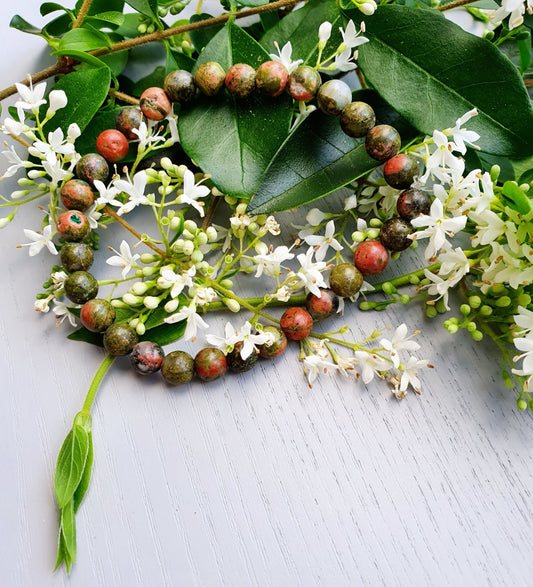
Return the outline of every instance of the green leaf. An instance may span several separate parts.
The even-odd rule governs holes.
[[[152,72],[145,77],[138,80],[135,84],[133,90],[133,96],[138,97],[148,88],[157,86],[159,87],[163,87],[165,76],[166,78],[166,70],[164,66],[157,66]]]
[[[189,71],[193,69],[195,62],[194,60],[179,52],[172,49],[167,45],[166,48],[166,57],[165,74],[167,74],[178,69]]]
[[[153,328],[146,332],[139,340],[147,340],[159,344],[160,346],[164,346],[182,338],[186,327],[186,320],[172,324],[163,324]]]
[[[288,95],[268,100],[255,92],[248,100],[237,100],[224,92],[213,98],[201,97],[192,104],[182,108],[178,121],[181,143],[188,156],[195,161],[204,172],[210,174],[213,182],[222,192],[240,198],[250,198],[258,187],[262,176],[272,157],[288,134],[292,111],[292,100]],[[235,63],[247,63],[255,67],[269,59],[260,45],[241,29],[230,24],[216,35],[202,53],[196,65],[217,60],[225,70]]]
[[[207,27],[191,31],[189,33],[190,38],[195,48],[199,53],[208,45],[211,40],[218,32],[224,28],[224,24],[215,26]],[[190,23],[194,23],[213,18],[212,15],[205,13],[191,15]]]
[[[60,522],[58,534],[58,549],[55,567],[54,570],[57,570],[63,561],[67,569],[67,573],[70,573],[72,562],[67,548],[65,539],[60,518]]]
[[[58,3],[52,2],[44,2],[40,7],[40,12],[41,16],[45,16],[53,12],[62,11],[72,15],[72,12]]]
[[[326,20],[332,23],[332,33],[322,55],[327,56],[335,50],[342,40],[340,33],[338,29],[343,23],[342,16],[335,0],[310,0],[304,7],[294,11],[280,20],[279,24],[269,29],[261,39],[260,43],[268,53],[276,52],[274,42],[278,42],[280,49],[290,40],[293,49],[292,60],[303,59],[306,64],[315,65],[318,46],[318,31],[321,24]]]
[[[77,123],[82,132],[105,101],[108,94],[111,76],[110,69],[106,68],[92,68],[78,70],[62,77],[51,89],[63,89],[68,97],[68,105],[63,109],[59,110],[53,118],[46,124],[46,130],[51,130],[61,127],[66,135],[68,127],[71,123]]]
[[[103,348],[103,338],[101,334],[97,333],[91,332],[84,328],[80,328],[67,336],[67,339],[71,340],[84,342],[98,346]]]
[[[157,0],[126,0],[126,3],[140,13],[156,20],[158,19],[157,14],[157,8],[158,4]]]
[[[68,56],[81,62],[86,63],[94,67],[107,67],[106,63],[100,59],[89,53],[72,49],[66,49],[64,50],[53,51],[52,55],[59,56]]]
[[[264,5],[269,3],[269,0],[236,0],[237,5],[243,6],[254,7]]]
[[[64,560],[67,565],[67,571],[70,572],[70,566],[67,562],[67,559],[70,564],[76,563],[76,533],[75,514],[72,500],[71,502],[70,500],[61,511],[60,530],[62,534],[64,547],[68,554],[68,558]]]
[[[80,425],[74,424],[71,430],[67,436],[61,448],[57,461],[55,475],[55,491],[58,505],[60,509],[64,508],[66,504],[70,501],[82,478],[89,450],[89,439],[88,432]]]
[[[257,193],[248,206],[248,210],[254,214],[269,213],[300,206],[333,192],[376,168],[379,164],[365,153],[364,139],[354,139],[347,136],[341,129],[338,118],[331,118],[317,111],[312,114],[298,126],[281,147],[267,170]],[[374,109],[379,122],[395,126],[406,140],[413,138],[416,132],[373,91],[364,90],[353,93],[353,100],[361,100],[370,104]]]
[[[41,30],[28,22],[24,19],[18,15],[14,15],[9,24],[10,27],[26,33],[37,35],[41,35]]]
[[[434,10],[418,10],[406,7],[382,5],[371,18],[366,19],[366,35],[371,41],[360,46],[358,63],[368,81],[380,94],[389,103],[420,131],[431,135],[434,129],[443,129],[453,126],[458,117],[475,107],[480,114],[467,124],[469,129],[479,132],[481,138],[477,143],[481,149],[490,153],[523,158],[533,152],[533,110],[526,90],[517,70],[501,52],[488,41],[469,34]],[[346,16],[360,23],[363,17],[358,10],[349,10]]]
[[[92,471],[93,457],[94,459],[92,432],[88,431],[88,449],[87,456],[82,476],[80,482],[73,495],[72,500],[74,514],[77,512],[85,495],[89,485]]]
[[[54,37],[59,37],[69,31],[71,28],[73,20],[69,14],[62,14],[48,23],[43,27],[42,32],[47,35]],[[57,38],[53,40],[57,42]]]
[[[107,12],[100,13],[95,16],[89,16],[85,18],[84,23],[88,23],[98,28],[109,27],[107,28],[116,27],[120,27],[124,23],[125,17],[121,12],[109,11]]]
[[[99,32],[81,28],[77,28],[69,31],[61,38],[59,49],[61,51],[76,50],[74,51],[85,52],[109,46],[109,41],[106,35]]]
[[[531,200],[527,196],[519,187],[516,182],[507,181],[503,184],[502,193],[505,203],[508,207],[522,215],[528,214],[533,208]]]
[[[124,8],[124,0],[93,0],[89,8],[88,15],[96,15],[103,12],[107,11],[111,11],[122,12]],[[77,13],[83,4],[83,0],[77,0],[75,10],[76,8]]]
[[[525,39],[518,40],[517,44],[519,52],[519,61],[520,73],[523,75],[526,70],[528,69],[531,64],[531,36],[529,33],[529,38]]]

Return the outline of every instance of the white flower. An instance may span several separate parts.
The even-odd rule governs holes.
[[[194,302],[201,306],[208,304],[216,300],[218,296],[214,289],[210,287],[197,287],[194,297]]]
[[[312,259],[314,251],[312,247],[310,247],[306,254],[301,254],[297,256],[297,258],[301,266],[300,270],[296,274],[300,281],[301,285],[316,296],[320,297],[320,288],[328,287],[321,272],[326,269],[326,263],[322,261],[314,263]]]
[[[423,286],[421,289],[427,288],[429,295],[436,296],[435,301],[442,297],[446,310],[450,310],[448,303],[449,288],[454,286],[455,284],[452,280],[446,279],[436,274],[431,272],[426,268],[424,270],[425,277],[433,283]]]
[[[11,146],[6,150],[1,152],[11,165],[8,168],[2,177],[7,178],[13,176],[19,169],[24,168],[30,167],[33,165],[29,161],[23,160],[18,155],[13,146]]]
[[[161,277],[166,281],[168,285],[167,287],[172,287],[170,294],[172,298],[176,298],[183,291],[184,287],[192,287],[193,283],[192,278],[196,273],[196,267],[192,266],[186,271],[180,274],[176,273],[168,268],[163,268],[160,273]]]
[[[404,364],[400,365],[401,376],[399,388],[400,393],[406,391],[408,386],[411,385],[415,392],[419,393],[421,385],[420,381],[417,376],[417,372],[420,368],[428,366],[429,360],[420,360],[413,356],[410,356],[409,360]]]
[[[51,180],[50,183],[53,185],[58,185],[61,181],[67,177],[73,177],[70,173],[63,169],[60,161],[53,154],[46,159],[42,161],[42,165],[46,173],[50,176]]]
[[[67,131],[67,142],[72,143],[74,143],[77,138],[81,135],[81,131],[77,123],[71,123],[68,128]]]
[[[230,322],[228,321],[225,326],[225,336],[221,337],[217,335],[211,334],[206,335],[206,341],[220,350],[227,354],[233,350],[235,344],[240,340],[238,337],[237,332]]]
[[[343,45],[347,48],[352,49],[361,45],[368,42],[368,38],[363,36],[359,36],[362,31],[356,32],[354,21],[350,20],[345,30],[339,27],[343,40]]]
[[[63,132],[61,128],[58,128],[48,134],[48,142],[46,143],[42,141],[35,141],[32,147],[30,147],[29,152],[39,157],[42,154],[46,158],[55,157],[55,154],[62,154],[68,156],[72,156],[75,152],[73,144],[65,141]]]
[[[18,110],[19,122],[9,117],[4,120],[3,132],[16,136],[18,136],[30,128],[25,124],[25,115],[23,110],[20,107]]]
[[[97,229],[99,225],[98,221],[102,215],[101,213],[96,210],[97,204],[95,201],[88,209],[83,212],[87,218],[91,229]]]
[[[515,361],[522,360],[522,369],[523,375],[528,375],[533,374],[533,338],[527,337],[515,338],[513,342],[515,346],[519,351],[523,351],[523,353],[514,358]]]
[[[373,0],[366,0],[366,1],[357,5],[358,8],[363,14],[368,15],[373,15],[376,9],[377,9],[377,5],[375,1]]]
[[[170,140],[171,140],[173,144],[178,142],[180,141],[179,134],[177,126],[177,120],[173,113],[171,113],[166,119],[168,122],[168,127],[170,131]]]
[[[68,276],[66,272],[64,271],[58,271],[51,274],[51,278],[53,282],[55,291],[60,289],[63,288],[65,280],[66,280]]]
[[[160,124],[154,121],[148,123],[151,125],[149,127],[143,119],[140,124],[138,129],[132,129],[132,133],[138,136],[139,142],[138,150],[142,152],[145,151],[148,145],[155,144],[159,142],[165,141],[165,137],[158,134],[157,130]],[[156,128],[156,132],[153,132],[154,128]]]
[[[49,106],[47,115],[54,113],[58,110],[63,108],[67,105],[68,101],[66,94],[63,90],[52,90],[49,94],[48,98],[49,102]]]
[[[270,54],[271,59],[284,65],[290,75],[304,60],[299,59],[293,62],[291,58],[292,54],[292,46],[289,40],[280,51],[278,43],[276,41],[274,44],[279,54]]]
[[[242,347],[240,350],[241,359],[245,360],[254,352],[258,352],[258,349],[256,345],[261,345],[273,341],[273,335],[270,333],[266,333],[261,331],[255,334],[252,334],[252,324],[247,320],[240,329],[235,334],[235,344],[242,342]]]
[[[307,213],[306,218],[306,222],[311,226],[316,227],[320,225],[326,217],[325,213],[317,208],[313,208]]]
[[[99,206],[109,205],[118,206],[122,206],[122,202],[121,202],[114,197],[119,194],[119,190],[111,184],[107,186],[100,180],[94,180],[94,186],[98,190],[99,196],[96,201],[96,204]]]
[[[463,216],[450,218],[444,215],[443,204],[437,197],[433,202],[431,206],[429,215],[421,215],[413,219],[410,223],[417,228],[426,226],[426,230],[418,231],[409,237],[416,239],[429,238],[429,242],[425,251],[425,259],[432,259],[444,245],[446,241],[447,236],[453,237],[455,233],[463,229],[466,225],[467,217]]]
[[[334,63],[334,69],[343,72],[348,72],[353,70],[357,67],[354,61],[356,56],[355,52],[352,59],[352,52],[350,48],[346,48],[345,50],[335,56]]]
[[[342,250],[342,245],[334,238],[335,230],[334,221],[332,219],[326,224],[324,236],[312,235],[306,236],[304,239],[307,244],[315,248],[315,256],[317,261],[323,261],[326,256],[328,248],[331,247],[335,250],[338,251]]]
[[[30,76],[28,76],[29,82],[28,86],[17,82],[15,85],[21,99],[15,103],[15,107],[36,112],[41,105],[47,102],[43,99],[46,89],[46,83],[41,83],[34,87]]]
[[[133,180],[128,176],[127,180],[114,180],[113,185],[121,192],[125,192],[129,197],[128,202],[120,207],[117,211],[118,215],[129,212],[139,205],[147,203],[148,200],[144,194],[148,177],[145,171],[143,170],[138,172],[134,175]]]
[[[120,247],[120,253],[113,248],[109,247],[111,251],[115,252],[116,254],[106,260],[106,263],[112,266],[117,266],[122,268],[122,278],[125,279],[128,274],[136,265],[136,261],[140,258],[139,254],[132,255],[131,250],[128,244],[125,240],[122,240]]]
[[[467,149],[466,144],[475,147],[474,143],[480,138],[479,134],[474,131],[462,129],[463,125],[474,116],[478,115],[478,111],[475,107],[457,120],[455,125],[449,132],[452,136],[455,149],[464,155]]]
[[[285,246],[277,246],[274,250],[267,254],[261,254],[254,256],[254,260],[257,264],[257,269],[255,277],[259,277],[263,274],[271,276],[278,276],[281,270],[281,263],[287,260],[294,258],[294,254],[291,253],[289,248]]]
[[[317,355],[309,355],[304,358],[303,363],[304,373],[305,373],[310,387],[312,387],[312,383],[313,383],[321,370],[326,373],[328,369],[335,370],[339,367],[333,363],[322,358]]]
[[[420,179],[421,183],[427,181],[428,177],[432,175],[445,182],[449,181],[449,175],[448,171],[452,169],[458,169],[462,165],[461,160],[453,155],[452,151],[455,145],[449,142],[445,134],[440,131],[434,130],[432,139],[436,147],[426,163],[426,171]]]
[[[331,36],[332,24],[328,21],[324,21],[320,26],[318,31],[319,43],[323,48]]]
[[[268,231],[271,235],[277,236],[279,235],[281,231],[279,223],[276,221],[275,217],[271,215],[272,216],[268,216],[263,227],[263,229]]]
[[[68,318],[69,323],[74,327],[77,325],[76,317],[69,311],[70,308],[79,307],[75,305],[68,305],[67,303],[54,299],[54,313],[58,319],[56,325],[58,328],[65,318]]]
[[[29,246],[29,256],[35,256],[46,246],[51,254],[57,255],[58,253],[52,239],[54,235],[52,225],[48,224],[43,230],[43,234],[28,229],[24,229],[25,236],[33,242],[23,244],[18,246]]]
[[[529,310],[522,306],[517,306],[518,314],[514,316],[515,323],[522,329],[526,332],[529,333],[533,332],[533,311]]]
[[[390,354],[391,360],[397,369],[400,363],[399,351],[403,350],[412,351],[420,349],[420,345],[406,336],[408,331],[406,324],[402,323],[395,331],[391,340],[384,338],[380,339],[380,343]]]
[[[478,214],[474,212],[469,212],[469,218],[477,224],[475,234],[472,238],[472,242],[473,246],[484,245],[489,244],[499,238],[506,231],[506,224],[499,215],[491,210],[487,209]]]
[[[390,366],[389,362],[375,354],[371,352],[363,351],[355,351],[354,355],[357,360],[357,367],[363,381],[366,384],[373,380],[376,374],[381,378],[381,372],[388,370]]]
[[[272,293],[272,298],[274,298],[280,301],[284,301],[285,302],[289,300],[291,296],[290,292],[287,286],[281,286],[273,295]]]
[[[198,328],[207,329],[208,325],[196,312],[196,305],[192,302],[189,306],[185,306],[177,313],[164,319],[165,322],[171,324],[185,320],[187,321],[185,331],[183,337],[185,341],[190,340],[194,341],[196,338]]]
[[[210,189],[207,186],[201,185],[202,181],[195,183],[194,173],[187,169],[184,174],[183,179],[183,192],[178,198],[180,203],[193,206],[199,213],[202,218],[204,216],[203,203],[198,203],[196,199],[205,197],[210,193]]]
[[[449,280],[454,285],[458,283],[470,270],[470,263],[464,252],[459,246],[454,249],[450,249],[443,252],[438,256],[438,261],[441,265],[438,271],[439,276],[444,277]]]
[[[43,299],[39,299],[35,300],[34,305],[34,310],[38,312],[40,312],[47,313],[50,309],[49,305],[50,301],[55,297],[53,295],[49,295],[47,298]]]
[[[508,16],[510,16],[508,25],[510,30],[511,30],[519,26],[523,23],[523,17],[525,10],[525,2],[522,0],[502,0],[502,6],[496,10],[489,13],[490,19],[493,23],[498,24],[502,22]],[[530,12],[533,4],[530,0],[527,1],[528,12]]]
[[[357,200],[357,195],[354,193],[347,198],[345,199],[344,210],[347,211],[356,208],[358,203]]]

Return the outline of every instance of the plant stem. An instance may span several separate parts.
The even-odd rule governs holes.
[[[97,371],[92,381],[90,386],[84,403],[81,412],[86,414],[90,414],[91,409],[98,389],[101,382],[103,378],[107,371],[114,361],[115,357],[109,354],[108,354],[103,361]]]
[[[137,106],[140,104],[140,100],[125,93],[116,90],[110,89],[108,93],[111,96],[116,98],[121,101]]]
[[[18,142],[22,145],[28,148],[32,145],[31,144],[21,137],[9,133],[9,137]]]
[[[272,3],[241,11],[235,14],[226,14],[213,18],[185,25],[170,28],[166,30],[156,32],[113,44],[108,48],[102,48],[88,53],[93,55],[98,56],[125,50],[155,41],[161,41],[169,37],[186,32],[223,24],[227,22],[231,17],[242,18],[295,5],[303,0],[279,0]],[[55,75],[68,72],[72,70],[73,61],[67,58],[60,58],[57,63],[39,72],[31,75],[32,83],[43,81]],[[17,92],[16,86],[12,85],[0,92],[0,101],[1,101]],[[29,86],[29,81],[25,79],[19,83]]]
[[[245,301],[248,305],[253,306],[264,304],[265,307],[282,307],[298,305],[299,306],[304,304],[307,296],[305,295],[296,295],[298,296],[293,296],[287,301],[282,301],[274,298],[268,302],[264,303],[264,297],[256,297],[246,298]],[[202,307],[205,312],[219,311],[228,309],[224,302],[212,302]]]
[[[136,230],[127,222],[118,215],[113,209],[108,206],[104,206],[103,210],[106,214],[110,216],[118,223],[129,232],[141,241],[147,246],[156,252],[159,256],[163,257],[167,256],[165,252],[152,243],[142,239],[142,235]]]
[[[221,196],[213,196],[213,198],[211,202],[208,210],[202,224],[202,229],[205,231],[209,226],[214,213],[219,202]]]
[[[456,0],[456,1],[448,3],[448,4],[441,6],[438,7],[438,10],[442,12],[463,6],[479,1],[480,0]]]
[[[89,10],[93,0],[84,0],[84,1],[78,13],[76,20],[72,26],[72,29],[78,28],[82,25],[83,21]]]

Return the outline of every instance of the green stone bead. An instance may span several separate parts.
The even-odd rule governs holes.
[[[231,371],[240,373],[245,372],[253,368],[257,362],[258,358],[258,354],[254,351],[246,359],[242,359],[240,351],[241,351],[243,344],[242,342],[238,342],[235,346],[233,350],[226,357],[228,367]]]
[[[92,264],[94,256],[91,248],[86,243],[79,243],[71,242],[63,245],[60,252],[60,258],[63,268],[69,273],[77,271],[88,271]]]
[[[240,99],[243,99],[247,97],[252,93],[256,86],[256,72],[254,68],[247,64],[243,63],[239,63],[232,66],[228,71],[225,80],[225,85],[229,93]]]
[[[115,309],[110,302],[104,299],[95,299],[90,300],[83,305],[80,312],[80,321],[84,327],[93,332],[104,332],[112,325],[115,319],[116,315]]]
[[[194,80],[198,88],[204,95],[211,96],[218,94],[224,85],[226,73],[220,64],[216,62],[207,62],[200,65],[194,76]]]
[[[374,111],[371,106],[363,102],[357,101],[349,104],[341,111],[340,122],[342,130],[349,136],[353,138],[359,138],[363,137],[375,126],[376,118]]]
[[[75,271],[68,276],[64,283],[65,295],[73,302],[77,304],[83,304],[92,299],[95,298],[98,292],[98,283],[94,276],[85,271]]]
[[[104,332],[103,342],[104,346],[108,353],[114,356],[123,356],[129,354],[138,340],[138,339],[135,329],[129,325],[125,323],[118,322],[113,324]]]
[[[336,79],[333,79],[322,85],[318,91],[317,96],[317,103],[322,112],[331,116],[339,116],[343,110],[352,101],[352,93],[350,88],[346,83]]]
[[[164,89],[171,101],[175,103],[186,103],[191,101],[194,97],[196,93],[196,85],[193,74],[185,70],[175,70],[167,75],[164,81]]]
[[[168,354],[163,360],[161,367],[161,373],[166,381],[171,384],[176,385],[189,382],[192,378],[194,373],[194,360],[189,354],[183,351],[175,351]]]
[[[291,73],[289,80],[289,91],[292,97],[297,100],[306,102],[314,98],[318,91],[322,83],[320,75],[314,68],[304,65],[300,65]]]
[[[289,78],[288,71],[284,65],[275,61],[269,61],[260,65],[256,74],[256,84],[258,89],[265,94],[274,97],[276,97],[282,94],[287,86]]]
[[[342,297],[350,297],[356,294],[360,289],[363,283],[363,275],[353,264],[347,263],[343,263],[333,268],[330,274],[330,288],[338,295]]]

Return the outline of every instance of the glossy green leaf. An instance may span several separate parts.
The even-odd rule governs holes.
[[[62,37],[59,46],[59,51],[64,51],[73,50],[83,52],[94,50],[103,47],[109,47],[109,38],[104,34],[99,32],[81,28],[77,28],[69,31]]]
[[[90,15],[95,15],[103,12],[110,11],[122,12],[125,4],[124,0],[92,0],[92,4],[91,2],[88,13]],[[83,3],[83,0],[77,0],[76,5],[76,11],[79,11]]]
[[[133,8],[138,12],[144,15],[152,18],[157,19],[157,8],[158,4],[157,0],[126,0],[126,3]]]
[[[52,54],[56,56],[68,56],[74,59],[83,63],[86,63],[94,67],[107,67],[106,63],[100,59],[89,53],[82,51],[71,49],[67,49],[63,50],[54,51]]]
[[[74,507],[72,501],[69,501],[61,511],[60,528],[63,537],[65,550],[69,554],[65,562],[69,561],[70,565],[76,563],[76,528]],[[69,566],[67,566],[67,571],[69,571]]]
[[[287,135],[292,114],[292,101],[288,95],[268,100],[255,92],[248,100],[237,100],[226,93],[221,93],[213,98],[201,97],[191,105],[182,108],[178,121],[181,142],[185,151],[205,173],[210,174],[213,182],[222,192],[240,198],[250,198],[258,188],[261,178],[271,159]],[[216,59],[226,70],[234,63],[244,62],[256,67],[269,58],[259,44],[240,28],[230,25],[220,31],[203,51],[196,65]]]
[[[331,118],[317,111],[304,120],[285,142],[278,152],[267,170],[257,193],[248,206],[249,211],[256,213],[269,213],[300,206],[324,196],[344,186],[380,165],[366,154],[364,139],[354,139],[347,136],[341,129],[338,118]],[[354,93],[353,99],[365,101],[373,106],[379,122],[393,125],[399,130],[405,142],[415,136],[416,132],[374,92],[365,90]]]
[[[53,2],[46,2],[40,5],[40,12],[41,16],[45,16],[53,12],[60,11],[66,12],[72,14],[68,9],[61,5],[57,3]]]
[[[380,94],[389,103],[420,131],[431,135],[434,129],[450,128],[460,116],[476,106],[479,115],[468,123],[468,128],[479,133],[481,137],[477,143],[486,152],[507,156],[524,157],[533,153],[533,110],[526,90],[516,67],[488,41],[469,34],[434,10],[418,10],[406,7],[382,5],[371,18],[365,17],[367,36],[370,42],[360,46],[358,63],[368,81]],[[349,10],[346,15],[357,23],[363,19],[359,10]]]
[[[195,62],[193,59],[188,57],[182,53],[174,50],[167,46],[166,49],[166,57],[165,74],[167,74],[178,69],[189,71],[193,69]]]
[[[107,28],[119,27],[123,24],[125,19],[124,15],[121,12],[109,11],[108,12],[100,13],[94,16],[89,16],[85,18],[84,23],[88,23],[96,28],[100,28],[109,27]]]
[[[59,79],[52,89],[63,89],[68,97],[68,103],[66,107],[60,110],[56,114],[46,126],[50,131],[60,126],[66,135],[68,127],[71,123],[77,123],[81,131],[85,129],[107,97],[111,76],[110,69],[106,68],[94,68],[82,69],[71,73]]]
[[[165,323],[159,326],[152,328],[139,338],[142,340],[148,340],[163,346],[170,344],[182,338],[186,327],[186,320],[172,324],[167,324]]]
[[[287,42],[291,40],[293,60],[302,59],[307,63],[314,66],[316,62],[316,57],[318,45],[318,31],[321,24],[325,21],[332,23],[332,33],[323,53],[323,57],[328,56],[339,44],[343,40],[338,29],[343,23],[343,18],[338,7],[336,0],[310,0],[305,6],[292,12],[280,20],[277,25],[269,29],[261,39],[260,43],[268,53],[276,53],[274,42],[277,42],[281,49]]]
[[[41,30],[28,22],[24,19],[18,15],[12,17],[9,25],[10,27],[29,34],[41,35]]]
[[[206,47],[211,40],[225,25],[218,25],[216,26],[206,27],[191,31],[189,33],[190,38],[196,50],[200,52]],[[213,18],[212,15],[205,13],[191,15],[190,22],[194,23]]]
[[[74,514],[77,512],[85,495],[89,485],[92,471],[92,467],[94,458],[93,445],[92,432],[88,431],[88,449],[87,456],[82,476],[78,486],[73,494],[72,501]]]
[[[73,22],[71,16],[68,14],[62,14],[48,23],[43,27],[42,32],[54,37],[59,37],[64,34],[70,30]],[[58,39],[53,39],[56,41]]]
[[[54,485],[57,502],[60,509],[64,508],[71,499],[82,479],[89,449],[89,436],[87,431],[80,425],[74,424],[71,430],[67,436],[62,446],[57,460]]]
[[[533,209],[531,200],[527,196],[519,187],[516,182],[508,181],[504,183],[502,190],[502,194],[506,205],[520,214],[525,215],[529,213]]]

